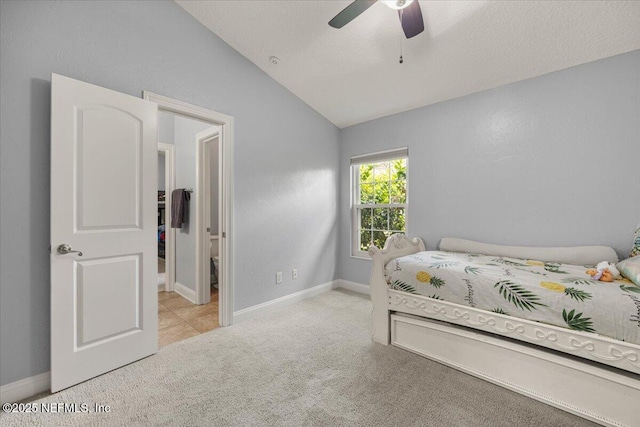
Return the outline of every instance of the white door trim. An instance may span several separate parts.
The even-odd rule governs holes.
[[[174,291],[176,278],[175,277],[176,270],[175,267],[175,229],[170,227],[171,221],[171,196],[172,192],[175,188],[175,146],[171,144],[158,142],[158,151],[164,153],[165,159],[165,224],[169,226],[165,226],[165,268],[166,274],[165,291],[168,292]]]
[[[219,306],[219,321],[221,326],[230,326],[233,322],[233,290],[234,286],[233,251],[233,177],[234,117],[144,90],[142,98],[157,103],[159,109],[206,121],[216,125],[220,126],[220,136],[219,143],[221,155],[221,187],[222,191],[221,200],[221,215],[219,233],[221,241],[220,247]]]

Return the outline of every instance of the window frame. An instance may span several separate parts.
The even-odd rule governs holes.
[[[378,208],[404,208],[405,221],[403,234],[407,234],[409,225],[408,215],[409,199],[409,159],[407,146],[396,149],[388,150],[351,157],[350,166],[350,178],[351,183],[350,188],[351,232],[351,246],[350,253],[352,258],[371,260],[367,251],[360,250],[360,239],[359,232],[361,228],[359,210],[369,208],[373,209]],[[406,192],[406,198],[404,203],[373,204],[361,204],[359,199],[360,195],[360,166],[363,164],[369,164],[393,161],[401,159],[405,159],[406,176],[405,180]]]

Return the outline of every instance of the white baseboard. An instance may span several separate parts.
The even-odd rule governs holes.
[[[51,382],[50,371],[13,382],[0,387],[0,403],[14,403],[40,393],[50,390]]]
[[[335,288],[341,288],[360,293],[369,295],[369,286],[362,284],[350,281],[338,279],[315,286],[311,288],[288,295],[234,312],[233,320],[234,324],[239,322],[265,314],[274,310],[318,295]]]
[[[349,290],[355,292],[370,295],[370,289],[369,285],[367,285],[351,281],[339,279],[334,282],[337,282],[337,287]]]
[[[176,281],[174,285],[174,291],[186,299],[190,301],[195,304],[197,304],[196,299],[196,294],[195,290],[193,290],[184,285],[179,282]]]
[[[330,281],[310,288],[263,303],[234,312],[233,317],[234,324],[239,322],[265,314],[274,310],[315,296],[330,290],[336,287],[336,281]]]

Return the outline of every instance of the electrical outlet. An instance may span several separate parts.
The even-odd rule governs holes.
[[[276,284],[281,284],[282,282],[282,272],[277,272],[276,275]]]
[[[293,269],[292,272],[292,279],[294,279],[294,280],[298,278],[298,271],[297,269]]]

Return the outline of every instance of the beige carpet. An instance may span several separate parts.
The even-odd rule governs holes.
[[[400,349],[373,344],[370,339],[370,303],[367,297],[337,289],[267,315],[227,328],[221,328],[163,348],[156,355],[38,401],[111,405],[111,412],[104,414],[20,414],[2,415],[1,425],[68,425],[267,426],[357,425],[368,426],[572,426],[592,424],[575,416]]]

